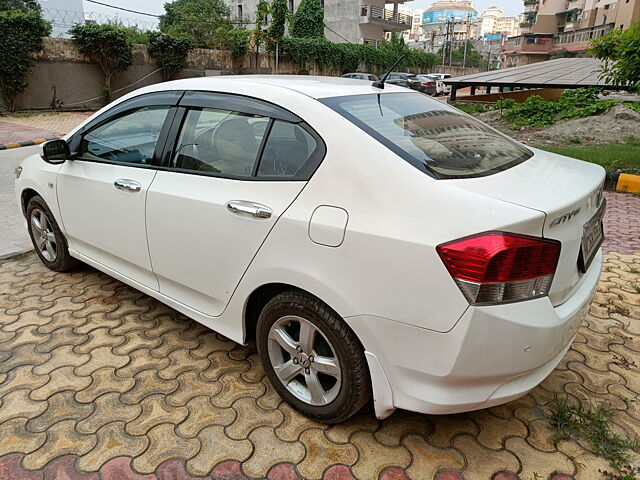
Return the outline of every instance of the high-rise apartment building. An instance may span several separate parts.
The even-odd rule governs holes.
[[[521,26],[523,35],[508,38],[502,53],[504,66],[515,66],[547,60],[558,52],[565,51],[572,55],[578,55],[587,51],[592,40],[606,35],[615,29],[623,30],[640,20],[640,0],[524,0],[525,13]]]

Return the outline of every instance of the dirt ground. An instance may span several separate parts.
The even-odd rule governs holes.
[[[534,145],[567,145],[578,140],[584,145],[601,144],[626,141],[631,137],[640,137],[640,114],[619,104],[605,114],[584,118],[559,122],[549,127],[532,127],[514,131],[507,122],[501,119],[499,111],[491,111],[479,114],[476,117],[508,135],[521,141]]]

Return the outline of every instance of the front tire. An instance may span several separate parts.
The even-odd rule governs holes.
[[[29,200],[26,210],[26,216],[28,224],[28,229],[34,248],[40,259],[49,269],[60,272],[68,271],[76,266],[79,262],[69,255],[66,241],[53,215],[43,199],[39,196],[35,196]]]
[[[359,411],[371,396],[370,380],[363,349],[354,333],[330,307],[308,293],[296,290],[290,290],[279,294],[268,302],[259,316],[257,328],[257,348],[268,378],[280,396],[295,409],[314,420],[325,423],[338,423],[347,419]]]

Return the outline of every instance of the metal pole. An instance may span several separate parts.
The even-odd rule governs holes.
[[[275,75],[278,75],[279,63],[279,41],[276,42],[275,62]]]
[[[467,51],[470,34],[469,35],[469,30],[471,18],[471,14],[467,14],[467,37],[465,40],[464,52],[463,63],[463,73],[464,75],[464,70],[466,67]]]
[[[446,46],[448,39],[448,22],[446,28],[447,29],[446,32],[443,43],[442,44],[442,65],[444,66],[446,61],[445,58],[446,60],[445,54],[446,56]]]
[[[454,24],[455,19],[452,17],[450,25],[451,31],[449,50],[449,66],[451,69],[452,65],[452,56],[455,37],[455,22]]]
[[[490,41],[489,44],[489,49],[488,60],[488,64],[487,71],[490,71],[491,69],[491,61],[492,49],[492,45]]]

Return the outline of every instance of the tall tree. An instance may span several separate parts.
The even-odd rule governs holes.
[[[37,0],[0,0],[0,12],[5,11],[13,10],[17,10],[21,11],[25,13],[33,12],[41,10],[41,6]]]
[[[230,27],[231,23],[229,19],[230,13],[229,7],[221,0],[174,0],[173,2],[165,3],[164,7],[166,13],[161,17],[159,27],[161,32],[176,37],[188,37],[196,46],[205,48],[214,46],[218,40],[216,30],[221,27]]]
[[[133,61],[132,45],[128,37],[128,33],[118,26],[109,24],[77,24],[68,31],[76,42],[76,46],[81,53],[99,65],[105,76],[105,94],[106,100],[110,100],[111,81],[114,74],[124,71],[132,65]]]
[[[324,10],[320,0],[302,0],[290,23],[290,33],[292,37],[305,38],[324,38]]]
[[[39,11],[25,12],[18,10],[11,11],[0,11],[0,56],[0,89],[9,111],[15,110],[15,99],[17,95],[25,90],[28,85],[27,79],[33,68],[35,61],[33,54],[43,49],[43,37],[49,35],[51,28],[50,24],[42,19]]]

